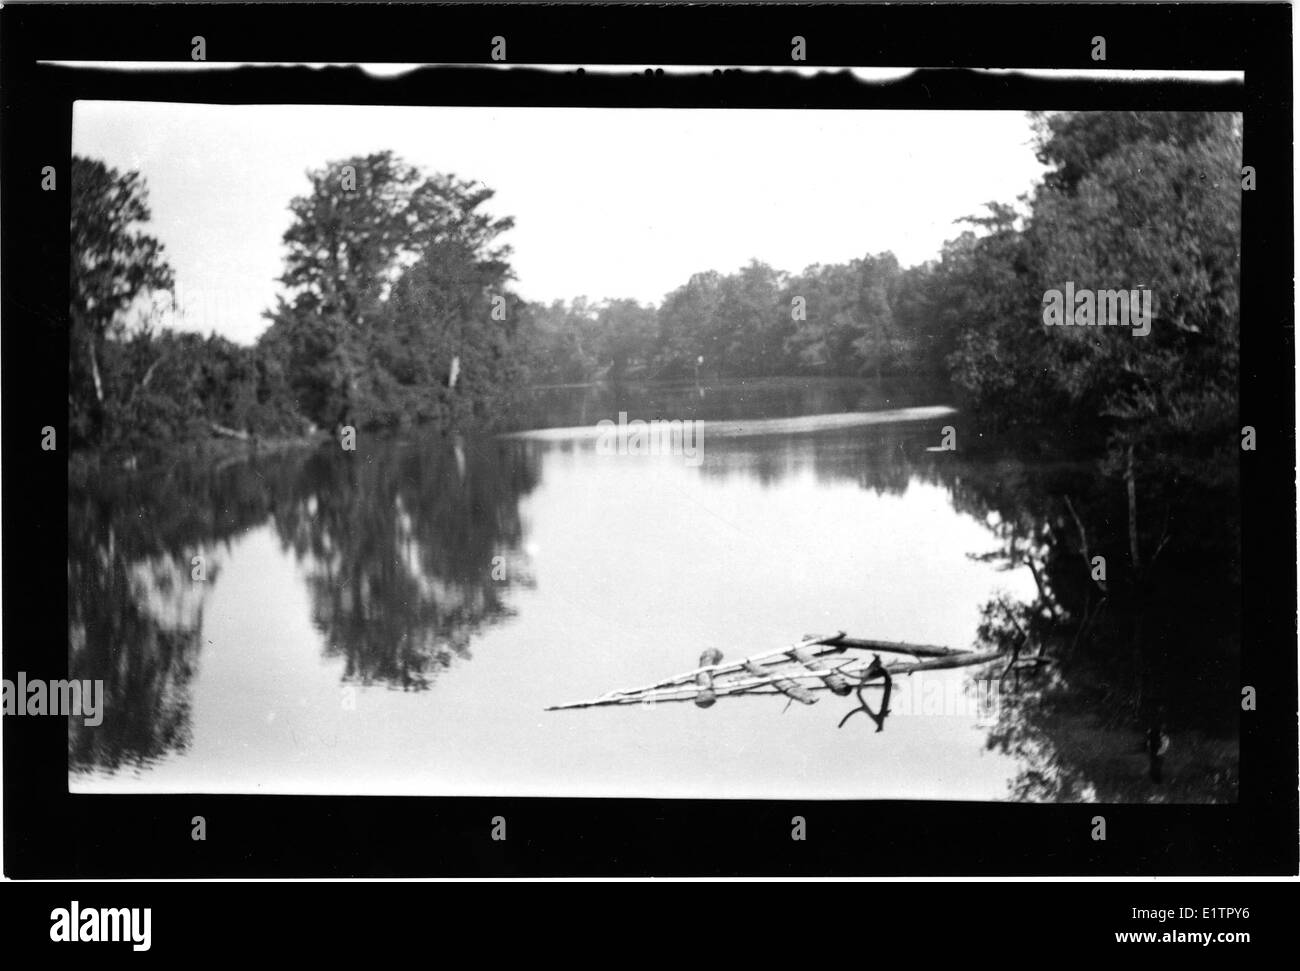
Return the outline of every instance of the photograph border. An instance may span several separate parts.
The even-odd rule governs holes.
[[[3,671],[66,676],[67,557],[67,454],[39,449],[41,427],[67,428],[68,192],[72,107],[76,100],[261,103],[884,109],[1133,109],[1242,111],[1245,163],[1256,168],[1259,188],[1242,195],[1241,336],[1241,416],[1258,430],[1258,450],[1242,453],[1242,685],[1258,689],[1258,709],[1241,714],[1240,800],[1234,805],[1056,805],[928,801],[686,800],[69,794],[66,722],[60,719],[3,719],[5,875],[15,878],[518,876],[901,876],[1293,874],[1297,871],[1296,545],[1291,10],[1286,4],[923,6],[352,6],[10,5],[0,11],[0,92],[3,96],[0,282],[3,431]],[[1242,71],[1245,82],[1060,78],[979,71],[984,68],[1097,70],[1088,53],[1095,35],[1108,37],[1107,71]],[[193,35],[206,37],[209,59],[269,66],[122,72],[64,62],[187,61]],[[375,77],[358,68],[270,64],[435,63],[398,77]],[[918,67],[903,80],[868,83],[841,68]],[[509,38],[509,62],[489,64],[491,37]],[[795,34],[808,40],[808,61],[786,65]],[[40,190],[44,166],[55,166],[57,191]],[[206,818],[207,840],[190,839],[192,817]],[[496,816],[508,820],[508,840],[490,839]],[[793,817],[806,819],[807,839],[791,840]],[[1092,838],[1097,815],[1106,818],[1106,840]]]

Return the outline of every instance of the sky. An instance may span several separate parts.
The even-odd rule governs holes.
[[[188,104],[78,101],[74,110],[73,151],[144,175],[153,217],[148,230],[160,239],[175,273],[183,317],[165,323],[250,344],[267,326],[261,313],[275,303],[290,199],[307,191],[306,172],[334,160],[389,149],[423,170],[449,172],[497,190],[486,210],[516,220],[504,241],[512,245],[517,293],[529,300],[628,298],[652,304],[700,270],[735,271],[754,257],[787,272],[891,249],[904,266],[937,257],[944,241],[963,231],[954,220],[979,212],[987,201],[1012,202],[1042,177],[1024,112],[422,107]]]

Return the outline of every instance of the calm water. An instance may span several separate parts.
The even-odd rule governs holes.
[[[689,670],[709,645],[732,661],[822,631],[970,648],[986,602],[1000,593],[1026,601],[1036,592],[1029,569],[979,557],[1001,549],[1007,517],[983,498],[1034,472],[1017,462],[975,462],[937,450],[946,417],[940,392],[839,380],[705,387],[539,391],[517,425],[549,435],[362,437],[354,454],[326,447],[70,482],[70,662],[74,677],[106,679],[108,714],[101,728],[70,730],[70,787],[75,791],[358,793],[974,799],[1035,798],[1025,779],[1050,778],[1065,755],[1060,744],[1008,730],[1009,711],[982,708],[965,686],[988,671],[958,670],[900,680],[883,733],[863,717],[835,726],[856,703],[825,694],[808,708],[771,697],[725,700],[705,711],[688,704],[551,712],[542,709]],[[704,419],[702,458],[598,453],[591,428],[623,411],[633,418]],[[1127,798],[1147,798],[1137,737],[1096,724],[1091,745],[1115,750],[1105,770]],[[1097,796],[1088,778],[1075,778],[1063,799]],[[191,580],[195,556],[203,557],[204,582]]]

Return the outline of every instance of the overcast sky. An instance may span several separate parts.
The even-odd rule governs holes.
[[[332,160],[388,149],[423,169],[480,181],[498,191],[488,210],[517,220],[509,235],[519,294],[528,299],[629,297],[652,303],[702,269],[732,272],[754,257],[787,272],[891,249],[905,266],[937,256],[943,241],[962,231],[953,220],[978,211],[988,200],[1013,201],[1041,176],[1024,112],[959,112],[308,106],[238,106],[80,101],[75,106],[72,150],[118,168],[140,170],[149,186],[153,232],[164,244],[187,315],[175,325],[251,343],[267,325],[260,313],[274,303],[291,198],[307,190],[306,171]]]

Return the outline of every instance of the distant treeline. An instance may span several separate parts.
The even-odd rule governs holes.
[[[794,276],[755,260],[732,275],[712,271],[697,273],[654,308],[627,299],[592,303],[585,298],[531,307],[534,375],[544,383],[574,383],[600,378],[712,376],[739,377],[778,375],[870,375],[944,373],[945,359],[954,347],[955,331],[933,316],[925,302],[940,264],[930,263],[904,270],[890,252],[838,264],[813,266]],[[974,239],[969,233],[951,247]]]
[[[645,378],[927,374],[949,379],[966,405],[1004,424],[1047,422],[1124,447],[1190,437],[1221,439],[1236,417],[1241,118],[1228,114],[1161,112],[1067,112],[1034,115],[1038,157],[1049,167],[1044,182],[1013,205],[991,201],[933,261],[904,269],[890,252],[788,274],[756,261],[732,274],[698,272],[655,307],[628,300],[525,303],[513,291],[509,249],[497,240],[513,223],[481,211],[494,193],[478,183],[421,172],[387,152],[331,163],[309,174],[309,190],[291,202],[281,295],[256,346],[153,329],[140,309],[150,295],[170,291],[173,279],[159,243],[141,228],[150,219],[141,178],[80,157],[73,163],[70,425],[78,444],[129,446],[227,432],[282,436],[316,428],[397,426],[492,414],[506,397],[526,385]],[[1156,300],[1151,334],[1139,338],[1125,328],[1044,327],[1043,294],[1068,282],[1093,289],[1151,289]]]
[[[698,273],[654,307],[620,299],[592,305],[584,299],[532,308],[532,364],[535,379],[555,383],[584,381],[600,376],[750,376],[780,374],[859,375],[927,374],[950,379],[966,403],[1007,424],[1053,422],[1077,433],[1161,422],[1170,430],[1222,433],[1225,420],[1235,417],[1241,168],[1240,116],[1208,113],[1045,113],[1034,116],[1038,156],[1049,168],[1044,182],[1014,205],[990,201],[984,213],[961,220],[971,227],[945,244],[939,259],[904,269],[890,252],[786,274],[755,260],[734,274]],[[1100,290],[1151,290],[1155,310],[1150,335],[1137,336],[1127,327],[1044,327],[1044,293],[1070,284]]]

